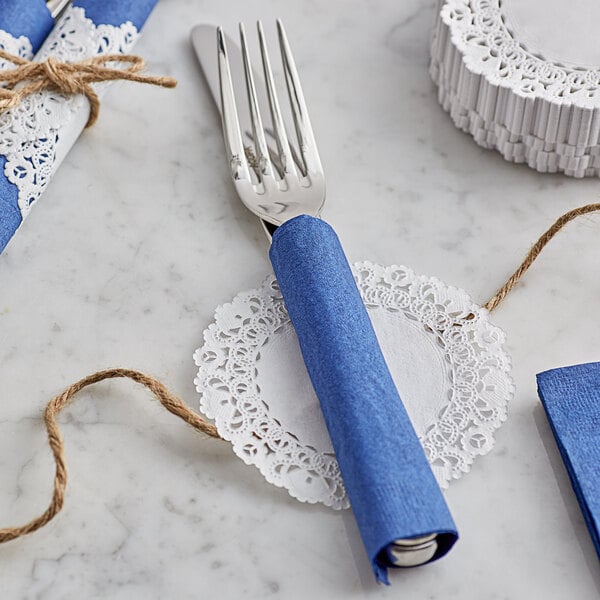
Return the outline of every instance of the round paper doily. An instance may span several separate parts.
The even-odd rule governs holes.
[[[441,0],[431,43],[431,75],[439,89],[439,101],[459,128],[471,134],[479,145],[499,150],[507,160],[526,164],[542,172],[560,172],[577,177],[600,175],[600,51],[596,42],[596,24],[600,14],[600,4],[591,0],[574,0],[568,3],[557,0]]]
[[[503,347],[506,335],[488,320],[488,311],[473,303],[465,291],[451,287],[434,278],[419,276],[404,266],[385,267],[365,262],[354,265],[353,271],[393,377],[437,479],[442,487],[468,471],[475,457],[486,454],[494,443],[494,432],[506,418],[508,404],[514,392],[510,359]],[[248,464],[255,465],[269,482],[287,489],[292,496],[304,502],[320,502],[338,509],[349,505],[320,408],[304,365],[297,340],[274,275],[269,277],[259,289],[241,293],[229,303],[217,308],[214,321],[204,333],[204,345],[193,354],[198,370],[195,384],[201,396],[200,410],[215,422],[221,436],[230,441],[236,454]]]

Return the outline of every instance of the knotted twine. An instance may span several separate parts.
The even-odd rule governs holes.
[[[0,58],[15,64],[16,68],[0,70],[0,83],[4,82],[6,87],[0,87],[0,111],[16,108],[26,97],[45,90],[54,90],[67,95],[84,94],[90,103],[90,113],[85,128],[91,127],[97,120],[100,107],[100,99],[91,84],[119,80],[125,80],[149,84],[172,89],[178,82],[172,77],[145,75],[138,74],[145,66],[145,61],[140,56],[116,54],[100,55],[77,62],[67,63],[50,57],[41,62],[35,62],[12,54],[0,49]],[[109,65],[118,64],[120,68]]]

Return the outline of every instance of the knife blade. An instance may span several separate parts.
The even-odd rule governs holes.
[[[46,4],[49,11],[51,15],[54,19],[58,19],[58,18],[67,7],[70,4],[71,0],[47,0]]]

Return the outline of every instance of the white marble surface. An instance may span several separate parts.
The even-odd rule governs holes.
[[[96,127],[83,135],[27,222],[0,258],[0,381],[0,513],[3,526],[24,522],[45,508],[50,492],[52,465],[40,416],[48,398],[87,373],[112,366],[136,368],[156,375],[191,405],[197,406],[192,355],[217,305],[258,284],[270,270],[261,228],[235,197],[223,160],[218,121],[191,50],[188,30],[194,22],[283,17],[295,51],[327,175],[329,196],[323,216],[336,226],[351,260],[368,259],[385,264],[400,263],[467,289],[476,300],[485,301],[511,272],[535,238],[563,211],[598,199],[597,181],[541,175],[477,147],[471,138],[457,131],[438,105],[427,71],[429,30],[435,2],[351,2],[314,0],[310,2],[160,0],[138,47],[154,72],[172,74],[181,80],[175,92],[119,83],[109,94]],[[493,319],[507,331],[517,387],[508,422],[498,431],[496,448],[446,493],[462,537],[448,557],[424,568],[393,573],[391,589],[375,585],[351,515],[301,504],[265,483],[256,469],[243,465],[225,443],[203,439],[164,411],[133,383],[113,382],[91,388],[61,417],[71,474],[65,509],[48,527],[26,538],[0,546],[2,598],[319,598],[593,599],[600,591],[599,564],[535,392],[535,373],[552,367],[599,359],[600,331],[594,316],[600,291],[598,256],[599,214],[572,224],[551,245]]]

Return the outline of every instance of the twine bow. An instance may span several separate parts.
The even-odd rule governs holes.
[[[0,112],[17,107],[26,97],[41,91],[51,89],[67,95],[84,94],[90,102],[90,113],[86,128],[94,124],[98,118],[100,103],[98,96],[91,84],[108,81],[121,80],[134,81],[169,88],[175,87],[177,82],[174,78],[139,74],[146,64],[140,56],[115,54],[102,55],[72,63],[63,62],[51,57],[41,62],[34,62],[12,54],[0,49],[0,58],[8,61],[17,66],[11,69],[0,70],[0,83],[4,82],[6,87],[0,87]],[[110,66],[117,62],[122,68]]]

